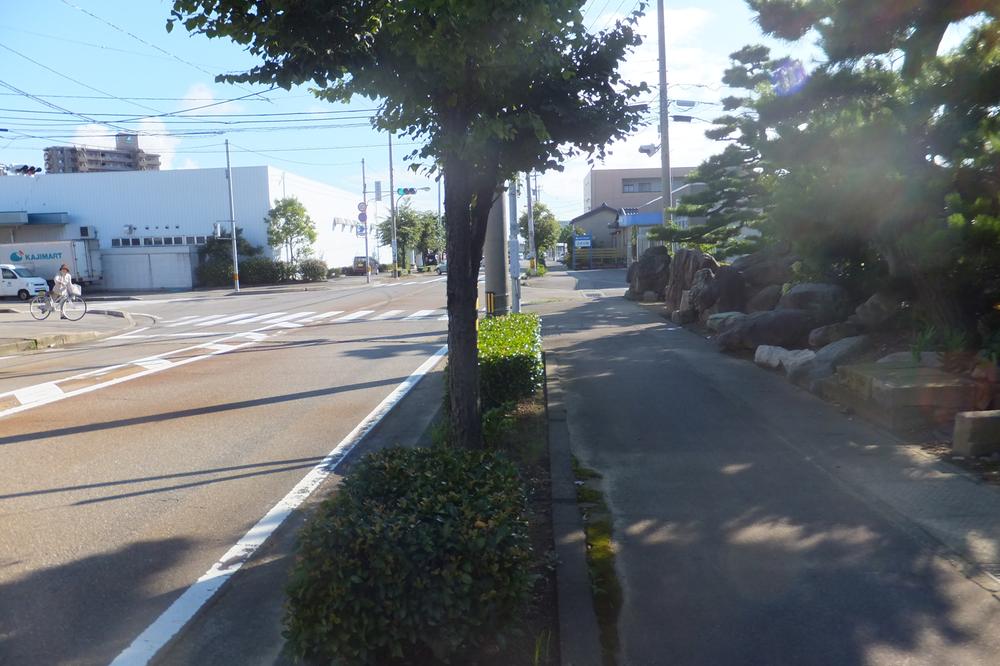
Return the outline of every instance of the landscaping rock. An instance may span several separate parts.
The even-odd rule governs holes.
[[[657,293],[651,290],[646,290],[648,291],[643,292],[642,298],[642,302],[647,303],[652,303],[657,301],[658,299]]]
[[[858,335],[861,331],[860,326],[846,322],[842,322],[820,327],[810,332],[809,339],[809,346],[815,348],[821,348],[842,339]]]
[[[782,296],[776,310],[804,310],[812,313],[817,324],[824,325],[844,320],[851,311],[851,300],[847,290],[837,285],[817,283],[803,283],[794,286]]]
[[[708,268],[702,268],[695,273],[690,291],[690,307],[698,312],[706,310],[714,305],[717,298],[717,294],[713,288],[714,284],[714,276],[712,270]]]
[[[805,349],[791,350],[785,357],[782,362],[782,366],[785,371],[787,378],[794,383],[799,383],[801,379],[807,376],[816,356],[816,351]]]
[[[721,332],[726,330],[747,317],[747,315],[741,312],[722,312],[708,316],[706,323],[706,327],[710,330],[716,332]]]
[[[899,309],[901,299],[887,292],[877,292],[857,308],[852,319],[868,330],[876,330],[884,326],[895,316]]]
[[[668,313],[681,308],[681,297],[683,292],[690,289],[693,283],[695,274],[703,268],[717,268],[718,264],[714,259],[698,250],[685,248],[677,251],[670,263],[669,270],[669,278],[665,288],[665,303]]]
[[[1000,411],[993,410],[989,411],[981,411],[961,412],[956,415],[952,445],[954,453],[965,456],[992,456],[1000,451]]]
[[[779,346],[765,345],[759,345],[755,351],[754,360],[756,365],[773,369],[780,368],[789,353],[789,350]]]
[[[697,313],[692,310],[675,310],[671,315],[671,321],[678,325],[684,325],[695,322],[697,318]]]
[[[743,311],[746,307],[746,286],[745,281],[741,273],[730,266],[722,266],[715,271],[713,283],[711,287],[713,294],[713,304],[718,308],[719,312],[726,312]]]
[[[927,368],[940,369],[942,365],[939,353],[934,351],[929,351],[921,352],[919,360],[915,359],[912,352],[897,352],[884,356],[876,361],[880,364],[890,364],[895,366],[908,367],[922,367]]]
[[[745,309],[749,313],[761,311],[769,311],[775,309],[782,295],[782,286],[777,284],[764,287],[751,298],[749,300]]]
[[[841,365],[855,359],[867,350],[871,344],[870,338],[865,335],[845,338],[826,345],[816,353],[816,362],[830,364],[834,370]]]
[[[785,309],[751,314],[718,336],[717,342],[722,350],[755,349],[761,345],[772,345],[790,348],[801,347],[806,340],[809,332],[815,327],[815,321],[810,312]]]
[[[664,246],[654,246],[646,250],[640,258],[629,267],[627,278],[629,285],[629,291],[633,296],[644,295],[648,291],[654,292],[654,300],[660,298],[664,293],[670,274],[671,259],[668,248]]]
[[[748,284],[755,286],[780,285],[787,281],[792,276],[792,265],[799,259],[791,253],[786,245],[753,253],[740,258],[732,262],[732,268],[740,272]]]

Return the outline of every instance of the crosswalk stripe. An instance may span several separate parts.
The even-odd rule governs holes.
[[[370,321],[375,321],[388,319],[399,315],[403,313],[403,310],[390,310],[370,318]]]
[[[372,310],[360,310],[338,318],[332,321],[339,322],[352,321],[366,316],[375,312]]]
[[[234,323],[238,320],[249,318],[258,315],[255,313],[250,313],[243,313],[222,318],[211,321],[195,324],[195,326],[200,327],[229,323],[230,322]]]
[[[190,315],[182,317],[176,319],[168,320],[163,321],[162,323],[166,324],[178,322],[182,322],[193,319],[197,318],[197,315]]]
[[[404,318],[404,321],[423,319],[434,313],[437,310],[432,309],[428,310],[419,310],[408,316]]]
[[[273,312],[236,322],[232,322],[228,325],[255,323],[261,322],[287,314],[284,312]]]
[[[197,324],[214,321],[225,317],[227,315],[211,315],[209,316],[197,317],[191,320],[181,321],[167,325],[167,327],[177,327],[192,324]]]
[[[315,314],[313,311],[306,311],[308,312],[291,313],[266,322],[267,325],[273,325],[304,317]]]
[[[331,311],[312,316],[306,319],[300,320],[304,323],[308,323],[318,321],[334,316],[343,312],[341,309],[336,311]]]

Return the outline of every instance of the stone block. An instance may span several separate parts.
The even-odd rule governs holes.
[[[763,345],[759,345],[755,351],[754,362],[759,366],[775,369],[780,368],[784,360],[789,355],[789,350],[779,346]]]
[[[956,415],[952,445],[954,453],[965,456],[982,456],[1000,452],[1000,409],[990,411],[979,411],[961,412]]]
[[[877,403],[885,407],[891,408],[912,406],[956,410],[969,410],[975,405],[977,389],[976,381],[928,368],[891,368],[885,374],[873,378],[871,385],[871,397]]]
[[[720,312],[709,316],[706,323],[707,329],[717,332],[721,332],[726,330],[735,324],[745,319],[747,315],[741,312],[727,311],[729,312]]]

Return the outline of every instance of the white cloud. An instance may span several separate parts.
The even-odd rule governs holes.
[[[116,130],[100,124],[89,124],[76,129],[72,140],[72,144],[82,146],[97,148],[115,148],[115,140],[114,135]]]
[[[190,158],[185,158],[181,164],[176,168],[181,169],[197,169],[201,168],[198,162]]]
[[[195,109],[191,114],[206,115],[221,115],[242,113],[246,107],[237,102],[231,102],[208,106],[224,100],[218,98],[213,90],[209,85],[200,82],[190,86],[184,95],[184,98],[180,105],[180,109]],[[207,106],[209,108],[198,108]]]

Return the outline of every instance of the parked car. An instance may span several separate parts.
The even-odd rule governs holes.
[[[21,300],[25,301],[40,293],[48,292],[48,285],[46,280],[37,276],[28,268],[7,264],[0,264],[0,296],[16,296]]]
[[[442,262],[437,265],[436,269],[437,275],[443,275],[447,273],[447,262]]]

